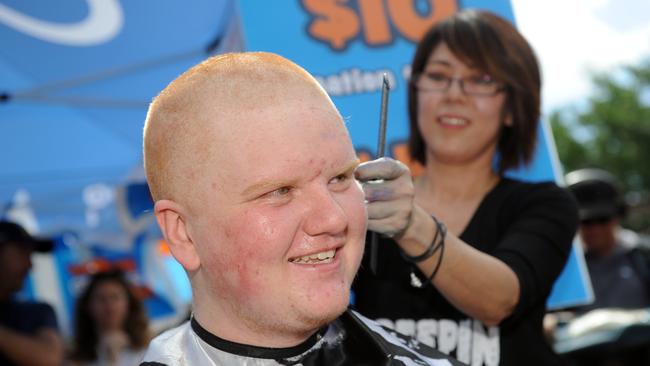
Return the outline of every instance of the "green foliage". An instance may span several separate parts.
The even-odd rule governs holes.
[[[599,73],[592,76],[595,92],[588,98],[586,108],[557,110],[550,114],[550,121],[560,158],[565,172],[587,167],[598,167],[609,171],[620,179],[633,202],[641,210],[646,211],[650,205],[648,198],[650,190],[650,57],[636,66],[624,66],[613,73]],[[646,214],[627,223],[637,229],[650,230],[650,215]]]

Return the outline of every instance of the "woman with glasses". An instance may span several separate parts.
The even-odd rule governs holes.
[[[472,365],[557,365],[562,363],[543,339],[542,324],[547,297],[568,256],[578,221],[575,203],[568,193],[552,182],[530,183],[505,177],[506,171],[528,163],[533,157],[540,113],[540,73],[535,55],[528,43],[509,22],[491,13],[466,9],[432,27],[419,42],[412,64],[412,75],[408,93],[410,128],[409,148],[412,159],[424,164],[423,174],[412,180],[408,168],[389,158],[361,164],[355,175],[362,182],[368,203],[369,229],[383,234],[375,250],[367,248],[363,266],[354,287],[356,308],[362,313]]]

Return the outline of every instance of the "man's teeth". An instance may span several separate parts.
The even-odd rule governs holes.
[[[450,125],[456,125],[458,126],[467,124],[467,120],[465,119],[459,118],[445,117],[440,118],[441,122]]]
[[[309,264],[320,263],[330,263],[333,259],[335,254],[335,250],[328,250],[330,251],[325,251],[301,257],[294,258],[290,260],[293,263],[305,263]]]

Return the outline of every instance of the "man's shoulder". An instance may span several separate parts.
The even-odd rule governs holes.
[[[448,365],[462,365],[462,364],[439,352],[413,339],[390,330],[350,310],[345,313],[334,322],[329,329],[339,329],[348,341],[348,350],[367,353],[363,356],[368,357],[367,351],[377,360],[385,360],[383,364],[392,365],[391,360],[396,364],[431,365],[443,366]],[[188,321],[179,327],[166,331],[152,340],[140,366],[171,366],[193,364],[200,359],[205,359],[197,353],[205,353],[205,350],[199,350],[194,347],[196,339],[192,337],[193,331]],[[320,347],[316,347],[303,355],[305,363],[311,365],[316,360],[322,360],[319,351]],[[269,360],[265,360],[269,364],[276,364]],[[335,342],[326,344],[331,347]],[[235,355],[235,359],[242,356]]]
[[[628,258],[637,274],[645,284],[649,292],[650,290],[650,239],[645,235],[640,234],[620,227],[616,234],[618,244],[623,250],[624,255]]]
[[[0,322],[13,329],[19,330],[30,333],[42,328],[47,328],[58,329],[58,323],[55,312],[53,307],[47,303],[34,301],[12,300],[3,306],[2,310],[3,312]]]
[[[168,330],[155,337],[149,344],[141,365],[147,365],[151,366],[156,365],[165,365],[169,366],[182,364],[181,361],[185,352],[187,351],[184,342],[190,333],[190,322],[188,321],[179,326]]]
[[[463,365],[463,364],[447,355],[424,344],[411,337],[407,336],[385,327],[374,321],[352,310],[348,310],[340,319],[349,326],[355,326],[362,329],[381,352],[392,360],[399,361],[405,364],[424,365]]]
[[[627,250],[635,250],[644,253],[650,252],[650,237],[646,235],[621,227],[620,226],[616,232],[616,238],[619,245],[623,248]]]
[[[54,312],[53,307],[45,302],[36,301],[16,300],[11,301],[11,307],[13,311],[19,312],[32,313],[37,313],[45,311],[48,312]]]

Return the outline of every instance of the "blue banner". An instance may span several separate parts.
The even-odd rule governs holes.
[[[385,0],[304,0],[285,2],[262,2],[251,0],[241,0],[240,4],[247,50],[276,52],[294,61],[314,74],[331,96],[346,121],[354,144],[363,161],[376,156],[382,75],[386,73],[391,85],[388,111],[387,154],[408,164],[416,175],[421,167],[409,161],[406,145],[408,133],[406,94],[412,56],[417,42],[426,29],[439,20],[463,8],[484,8],[515,22],[510,0],[482,1],[424,0],[419,1]],[[548,304],[550,308],[555,308],[581,304],[591,301],[592,296],[580,248],[576,243],[566,268],[556,283]],[[559,182],[562,178],[551,133],[543,120],[538,135],[539,140],[535,157],[529,167],[506,173],[510,176],[531,181],[554,180]]]

